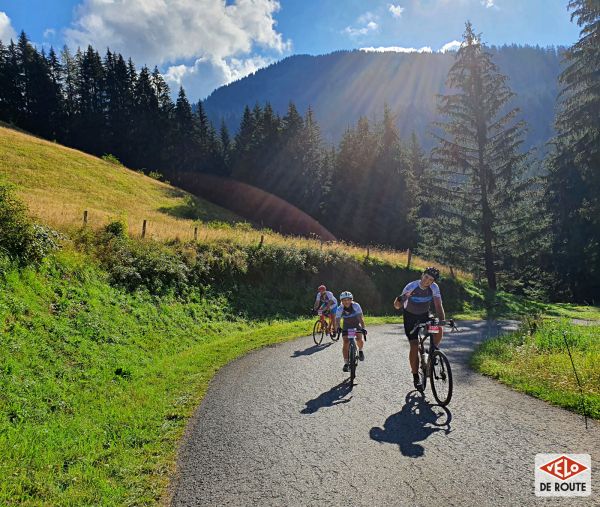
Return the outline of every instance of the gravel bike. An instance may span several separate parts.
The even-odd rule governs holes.
[[[448,405],[451,399],[453,391],[453,384],[452,373],[450,363],[446,355],[438,348],[434,344],[434,335],[438,333],[442,326],[448,326],[454,331],[458,330],[453,319],[442,321],[436,318],[430,317],[427,322],[416,324],[412,332],[418,331],[418,350],[420,362],[419,369],[419,375],[420,383],[422,387],[420,391],[424,394],[428,377],[431,383],[431,389],[434,397],[441,407]],[[429,338],[429,347],[426,351],[425,342]]]
[[[356,333],[361,332],[365,341],[366,341],[367,332],[366,329],[356,328],[348,328],[349,352],[349,357],[350,381],[352,385],[356,376],[356,368],[358,364],[359,359],[358,348],[356,344]],[[341,333],[341,330],[338,330],[338,338]]]
[[[318,309],[317,312],[318,318],[314,324],[312,333],[314,342],[317,346],[321,344],[326,334],[328,334],[328,323],[326,319],[327,313],[324,309]],[[339,335],[334,333],[331,337],[332,341],[336,341],[339,339]]]

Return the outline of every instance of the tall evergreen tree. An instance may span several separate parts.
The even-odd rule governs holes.
[[[556,119],[556,136],[553,141],[553,150],[549,159],[548,191],[547,196],[548,209],[553,219],[553,270],[558,273],[561,281],[557,291],[568,297],[573,297],[579,301],[598,302],[600,297],[600,4],[597,0],[571,0],[568,6],[581,29],[579,41],[567,50],[564,55],[566,66],[560,76],[560,109]]]
[[[9,44],[2,52],[2,71],[0,75],[0,118],[6,122],[20,124],[23,117],[24,107],[24,97],[22,87],[22,79],[19,62],[19,58],[16,44],[11,40]]]
[[[305,115],[300,139],[301,155],[302,155],[301,162],[302,171],[299,175],[302,183],[299,187],[299,202],[302,209],[312,215],[318,216],[323,207],[325,198],[330,188],[330,175],[326,173],[325,160],[325,155],[319,126],[315,118],[313,109],[309,106]]]
[[[107,132],[105,114],[105,82],[104,69],[100,55],[91,45],[85,52],[78,51],[76,55],[77,68],[76,94],[78,103],[77,112],[72,125],[71,142],[78,148],[99,155],[103,154],[107,147],[106,136]]]
[[[174,165],[173,170],[179,172],[192,171],[197,149],[197,139],[195,133],[195,128],[193,112],[184,90],[181,86],[175,106],[173,115],[174,123],[172,131],[173,138],[170,144],[172,152],[171,159]]]
[[[467,268],[481,269],[491,290],[497,290],[497,275],[502,266],[498,245],[509,243],[514,246],[518,243],[518,234],[525,225],[523,216],[515,216],[516,205],[526,199],[524,194],[531,184],[522,178],[526,156],[520,149],[525,130],[524,122],[515,120],[518,109],[507,110],[514,95],[506,83],[507,77],[501,74],[475,33],[471,24],[467,23],[461,47],[457,52],[455,61],[448,74],[447,87],[457,92],[440,97],[439,113],[448,120],[438,124],[446,135],[435,135],[439,143],[432,153],[432,160],[435,165],[432,188],[427,190],[437,200],[435,213],[429,224],[434,226],[426,237],[428,246],[459,258],[442,260],[467,261]],[[456,251],[456,244],[463,248],[460,253]]]
[[[77,93],[78,88],[77,84],[79,80],[78,75],[79,70],[76,59],[71,53],[66,44],[61,52],[62,88],[64,121],[63,132],[63,138],[70,144],[74,143],[71,134],[73,123],[79,111],[79,103]]]
[[[219,134],[220,158],[216,174],[223,177],[229,177],[231,174],[231,164],[232,144],[230,135],[224,120],[222,120]]]
[[[249,181],[254,164],[253,159],[255,132],[255,117],[247,105],[244,110],[238,131],[235,137],[235,146],[233,154],[232,169],[234,178],[244,181]]]

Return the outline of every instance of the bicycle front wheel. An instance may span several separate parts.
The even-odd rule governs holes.
[[[323,339],[326,332],[326,324],[319,319],[315,323],[313,329],[313,338],[314,342],[317,346],[321,344]]]
[[[356,347],[353,343],[351,343],[349,351],[349,356],[350,376],[350,380],[353,384],[356,374],[357,358]]]
[[[451,369],[449,361],[446,355],[441,350],[435,350],[430,357],[430,373],[431,387],[435,400],[442,406],[447,406],[451,399],[453,390],[453,382]]]

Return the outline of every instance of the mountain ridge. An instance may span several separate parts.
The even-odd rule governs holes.
[[[430,148],[434,141],[430,134],[432,122],[439,118],[436,112],[436,94],[446,92],[445,79],[454,59],[454,53],[405,53],[391,52],[377,53],[358,50],[344,50],[322,55],[294,55],[281,60],[246,77],[217,89],[203,103],[209,118],[217,125],[223,120],[231,131],[237,131],[244,107],[270,102],[276,112],[283,115],[290,101],[294,102],[302,114],[311,106],[327,143],[337,143],[347,127],[355,123],[362,115],[370,119],[381,119],[385,103],[395,115],[401,137],[408,138],[414,130],[424,146]],[[553,135],[554,108],[558,89],[557,77],[560,71],[560,48],[516,46],[488,47],[502,73],[508,76],[510,86],[516,94],[513,106],[519,107],[530,128],[524,147],[542,147]]]

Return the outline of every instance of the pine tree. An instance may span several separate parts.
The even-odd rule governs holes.
[[[300,181],[302,182],[299,186],[299,204],[302,209],[313,216],[317,216],[322,209],[324,200],[329,190],[329,185],[328,176],[325,171],[325,155],[319,126],[315,118],[313,109],[309,106],[304,118],[303,127],[300,140],[302,157],[301,162],[302,171],[299,175]]]
[[[427,189],[432,198],[437,198],[436,207],[426,239],[429,249],[445,252],[445,261],[460,262],[463,267],[484,271],[490,290],[497,290],[497,274],[502,265],[502,260],[499,256],[499,244],[517,244],[518,233],[524,227],[523,218],[514,214],[515,205],[525,199],[524,194],[531,184],[522,177],[526,155],[519,150],[526,129],[523,121],[514,121],[519,110],[513,109],[506,112],[513,95],[506,82],[508,78],[501,74],[473,30],[471,24],[467,22],[462,45],[448,74],[447,87],[457,92],[440,97],[439,113],[448,120],[438,124],[446,135],[436,135],[439,145],[433,150],[432,160],[435,165],[431,187]]]
[[[233,154],[232,169],[234,178],[244,181],[248,181],[253,165],[252,154],[253,156],[253,143],[255,127],[255,119],[249,107],[247,105],[244,110],[238,131],[235,137],[235,146]]]
[[[75,147],[100,156],[107,151],[107,133],[105,113],[105,82],[104,69],[100,55],[91,45],[84,53],[78,50],[75,58],[77,67],[76,79],[77,112],[72,123],[71,136],[71,141]]]
[[[169,143],[172,136],[172,119],[175,106],[170,95],[170,88],[156,66],[151,75],[152,82],[158,102],[158,111],[156,128],[160,135],[160,143],[156,162],[156,167],[160,169],[164,174],[170,176],[173,172],[172,166],[169,157]]]
[[[561,282],[556,291],[579,301],[598,302],[600,291],[600,34],[600,3],[596,0],[571,0],[568,6],[581,29],[579,41],[567,50],[564,55],[566,66],[560,76],[560,108],[555,125],[557,134],[553,141],[553,151],[549,159],[548,191],[546,200],[549,212],[553,219],[553,261],[550,267],[559,275]]]
[[[63,134],[64,138],[69,145],[73,142],[71,133],[74,120],[79,111],[79,103],[77,94],[78,68],[76,60],[72,55],[68,47],[64,46],[61,52],[62,84],[62,89],[64,113],[64,130]]]
[[[220,156],[218,168],[216,174],[223,177],[229,177],[231,174],[231,166],[232,144],[230,135],[224,120],[222,120],[219,135]]]
[[[196,156],[197,148],[194,119],[192,109],[184,90],[181,86],[176,103],[173,115],[174,124],[172,132],[173,136],[171,143],[172,154],[171,159],[174,166],[174,171],[179,172],[188,172],[192,170],[194,162]]]
[[[2,69],[0,73],[0,118],[5,122],[18,124],[22,118],[24,108],[23,99],[23,94],[21,84],[21,77],[16,44],[11,40],[8,46],[2,48],[1,56],[2,60]]]
[[[371,242],[390,245],[400,249],[414,248],[417,241],[415,231],[416,195],[410,186],[413,178],[402,148],[396,123],[396,119],[387,105],[385,105],[383,119],[378,128],[377,154],[368,182],[369,186],[367,192],[369,200],[366,204],[365,213],[368,217],[367,233]]]

